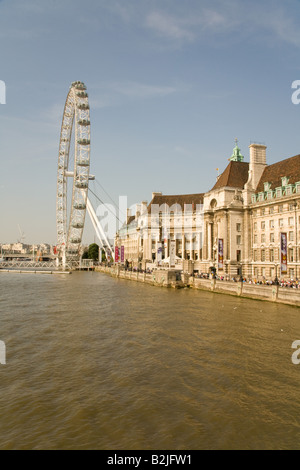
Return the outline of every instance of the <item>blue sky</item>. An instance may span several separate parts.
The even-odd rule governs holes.
[[[62,113],[70,82],[81,79],[87,85],[91,109],[91,171],[114,200],[118,200],[119,195],[127,195],[129,205],[145,200],[151,201],[151,191],[161,191],[165,194],[205,192],[214,185],[218,167],[221,171],[226,167],[237,136],[242,153],[248,162],[250,140],[267,144],[267,161],[271,163],[300,153],[300,107],[291,103],[292,82],[300,78],[300,1],[178,0],[25,0],[0,0],[0,79],[6,82],[6,105],[0,104],[1,208],[0,243],[16,241],[19,237],[18,223],[25,234],[27,243],[56,242],[55,210],[57,159]],[[84,241],[93,241],[93,235],[88,224]],[[101,199],[110,202],[103,191],[92,185]]]

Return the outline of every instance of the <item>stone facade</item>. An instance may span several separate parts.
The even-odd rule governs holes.
[[[213,188],[205,193],[182,195],[165,195],[153,192],[150,204],[143,202],[137,205],[135,216],[127,216],[127,222],[116,235],[115,246],[124,246],[125,259],[135,268],[155,267],[157,264],[170,266],[170,245],[174,239],[176,255],[175,265],[191,272],[206,273],[216,272],[220,276],[229,279],[242,275],[247,278],[272,280],[276,277],[297,279],[300,275],[300,154],[269,166],[266,161],[266,146],[261,144],[250,144],[250,163],[245,163],[237,144],[225,170],[219,175]],[[282,232],[287,235],[287,272],[280,272],[281,249],[280,244]]]

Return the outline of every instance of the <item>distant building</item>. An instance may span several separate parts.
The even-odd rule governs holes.
[[[26,253],[28,245],[23,244],[23,243],[18,242],[16,243],[6,244],[2,244],[1,247],[3,251],[13,253],[19,253],[21,254]]]

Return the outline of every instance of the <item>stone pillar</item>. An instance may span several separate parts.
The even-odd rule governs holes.
[[[230,260],[230,217],[228,212],[226,212],[226,260]]]
[[[191,239],[190,237],[190,258],[193,262],[194,260],[194,253],[193,238],[193,231],[190,235]]]
[[[251,268],[251,264],[252,256],[251,245],[252,232],[250,212],[249,209],[245,209],[244,214],[242,231],[243,235],[242,261],[244,267],[244,271],[243,275],[247,277],[248,279],[251,275],[252,277]]]
[[[183,232],[182,235],[182,260],[185,260],[185,236]]]
[[[166,244],[165,253],[165,257],[166,259],[169,255],[169,238],[167,234],[166,236]]]
[[[210,262],[212,259],[212,223],[208,223],[208,256],[207,258]]]
[[[202,252],[203,254],[202,259],[204,260],[208,260],[208,223],[209,222],[205,221],[204,226],[204,233],[203,244],[203,248]]]

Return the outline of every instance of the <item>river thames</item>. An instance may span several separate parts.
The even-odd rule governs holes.
[[[104,449],[115,450],[252,449],[300,449],[300,366],[292,363],[292,342],[300,338],[300,308],[189,289],[168,289],[112,278],[104,274],[89,272],[76,272],[70,275],[55,275],[0,273],[0,340],[6,343],[6,364],[0,364],[1,396],[0,449]]]

